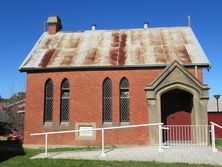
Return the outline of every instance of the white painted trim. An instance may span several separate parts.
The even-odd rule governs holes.
[[[21,114],[19,113],[25,113],[25,110],[19,110],[17,113]]]

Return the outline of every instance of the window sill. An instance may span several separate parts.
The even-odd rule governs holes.
[[[42,125],[42,129],[51,129],[53,125],[53,122],[44,122]]]
[[[130,122],[120,122],[120,126],[128,125],[132,125],[131,124]]]
[[[46,122],[40,125],[40,129],[47,130],[67,130],[74,129],[74,125],[73,127],[72,123],[68,122],[54,123],[56,122]]]
[[[71,123],[67,121],[68,122],[60,122],[60,126],[67,125],[69,125]]]
[[[113,125],[113,123],[111,122],[103,122],[102,127],[112,127]]]
[[[60,130],[65,130],[72,129],[72,124],[69,122],[60,122],[59,127]]]

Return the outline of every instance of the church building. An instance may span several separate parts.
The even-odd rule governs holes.
[[[27,73],[26,104],[24,139],[24,144],[44,144],[44,136],[31,136],[32,133],[80,129],[90,128],[111,127],[127,125],[132,125],[163,122],[166,125],[207,125],[207,111],[208,93],[209,87],[203,82],[203,70],[211,67],[210,64],[193,31],[190,26],[172,27],[150,27],[146,21],[143,28],[127,29],[97,30],[96,25],[92,25],[92,30],[76,31],[62,31],[62,24],[61,19],[57,16],[50,16],[47,21],[48,31],[43,33],[20,67],[19,71]],[[106,144],[115,145],[133,145],[158,143],[158,133],[156,128],[139,127],[139,128],[111,130],[105,132],[105,140]],[[50,144],[97,145],[101,144],[101,131],[89,133],[72,133],[53,135],[48,138]]]

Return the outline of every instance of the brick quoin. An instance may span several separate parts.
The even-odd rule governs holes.
[[[70,83],[70,113],[69,117],[71,126],[68,128],[63,128],[63,130],[75,129],[75,122],[95,122],[97,127],[102,127],[102,88],[103,82],[106,77],[110,78],[112,82],[112,126],[120,126],[119,103],[119,85],[120,81],[124,76],[129,80],[130,102],[130,125],[149,123],[149,112],[144,89],[146,85],[150,84],[160,75],[164,68],[159,68],[150,69],[132,69],[128,70],[126,69],[122,70],[118,69],[108,70],[74,71],[58,72],[28,72],[27,79],[27,90],[25,122],[25,127],[24,144],[44,144],[44,136],[30,136],[31,133],[62,130],[57,128],[45,129],[42,128],[43,123],[44,103],[44,91],[45,83],[49,78],[52,79],[54,85],[53,104],[53,123],[59,126],[60,122],[60,92],[61,84],[64,78],[68,79]],[[149,143],[149,137],[148,128],[144,127],[127,129],[117,130],[111,130],[105,131],[105,141],[106,145],[137,145]],[[101,131],[96,132],[96,140],[75,140],[75,134],[71,133],[67,134],[49,135],[48,142],[50,144],[63,144],[86,145],[101,145]],[[202,81],[202,69],[198,68],[198,80]],[[195,69],[190,67],[186,69],[195,77]]]

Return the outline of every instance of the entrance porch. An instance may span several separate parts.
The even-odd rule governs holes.
[[[146,97],[147,95],[148,113],[148,122],[151,123],[158,122],[162,122],[166,125],[208,125],[207,116],[208,89],[209,90],[208,86],[202,83],[190,73],[187,69],[182,66],[179,62],[175,61],[164,70],[164,71],[152,84],[145,87]],[[154,127],[149,129],[149,143],[154,144],[158,144],[159,134],[158,129]],[[172,133],[174,132],[170,130],[168,132],[170,136],[174,135],[173,139],[178,141],[179,137]],[[186,140],[190,140],[193,135],[193,130],[189,130],[190,135],[187,136]],[[182,139],[185,140],[185,138]]]

